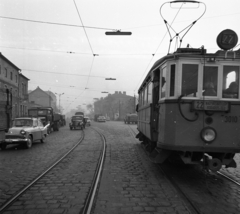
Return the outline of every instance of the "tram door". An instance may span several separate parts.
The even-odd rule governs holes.
[[[158,105],[159,97],[159,91],[160,83],[159,85],[160,73],[158,69],[153,72],[153,81],[152,96],[152,100],[151,117],[151,135],[152,141],[157,142],[158,134],[158,127],[159,109],[159,103]]]

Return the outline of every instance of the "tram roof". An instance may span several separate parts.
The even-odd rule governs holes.
[[[226,54],[226,53],[230,53],[227,56],[227,57],[232,58],[230,57],[240,59],[240,49],[239,49],[236,51],[226,51],[220,50],[215,53],[206,53],[206,49],[202,49],[186,48],[178,48],[176,52],[169,54],[163,57],[156,61],[150,70],[139,88],[138,92],[149,80],[152,72],[157,69],[167,60],[176,58],[177,60],[179,57],[194,58],[199,58],[199,56],[205,57],[206,58],[213,57],[226,58]]]

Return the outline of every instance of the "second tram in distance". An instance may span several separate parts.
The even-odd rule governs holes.
[[[226,167],[237,167],[233,158],[235,154],[240,152],[240,107],[239,84],[240,62],[240,49],[237,51],[230,50],[236,45],[238,39],[236,33],[231,30],[224,30],[218,35],[217,40],[218,46],[222,49],[214,53],[207,53],[205,49],[179,48],[175,53],[169,54],[158,60],[153,66],[142,83],[138,92],[139,96],[138,113],[138,127],[139,133],[136,137],[145,144],[152,160],[162,164],[165,160],[178,157],[186,164],[195,164],[204,163],[207,167],[213,171],[220,170],[223,164]]]

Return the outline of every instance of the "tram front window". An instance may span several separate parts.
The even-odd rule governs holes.
[[[218,67],[210,66],[206,66],[204,67],[203,82],[203,91],[202,95],[205,96],[217,96],[217,92],[218,72]]]
[[[239,98],[239,67],[237,66],[223,66],[223,88],[222,97],[225,98],[230,98],[235,99]]]
[[[198,65],[196,64],[183,64],[182,67],[182,95],[186,96],[187,97],[196,97],[197,93],[198,79]]]

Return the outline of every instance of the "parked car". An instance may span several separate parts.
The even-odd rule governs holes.
[[[82,115],[74,115],[76,116],[72,116],[71,121],[69,124],[70,130],[75,129],[81,129],[81,131],[84,127],[84,121],[83,121],[84,119]]]
[[[97,120],[99,122],[106,122],[106,120],[105,116],[99,116]]]
[[[1,144],[0,142],[0,146],[2,150],[6,149],[6,146],[10,144],[24,144],[26,147],[28,149],[32,147],[33,142],[38,141],[39,141],[44,144],[44,141],[47,136],[47,131],[49,124],[48,125],[44,126],[39,118],[33,118],[25,117],[23,118],[15,118],[13,121],[13,125],[6,134],[6,139]]]
[[[84,117],[86,127],[87,126],[91,126],[91,121],[88,117]]]

